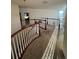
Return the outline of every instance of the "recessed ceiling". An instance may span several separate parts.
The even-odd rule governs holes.
[[[62,5],[66,5],[66,0],[12,0],[12,2],[16,3],[20,6],[22,7],[33,8],[52,8],[54,6]]]

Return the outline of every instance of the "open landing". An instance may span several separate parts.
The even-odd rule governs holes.
[[[42,56],[49,41],[49,39],[50,39],[52,34],[54,30],[54,29],[53,25],[52,27],[50,26],[49,25],[47,30],[44,30],[40,28],[41,35],[31,43],[32,44],[28,47],[23,56],[22,59],[41,59]]]

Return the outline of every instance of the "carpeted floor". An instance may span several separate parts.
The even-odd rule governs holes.
[[[50,26],[47,27],[49,27],[46,31],[42,29],[40,29],[41,31],[41,36],[33,41],[33,43],[28,47],[23,56],[22,59],[41,59],[42,56],[49,41],[49,39],[50,39],[52,34],[54,30],[54,28]]]

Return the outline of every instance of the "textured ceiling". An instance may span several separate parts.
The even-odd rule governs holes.
[[[27,1],[21,0],[13,0],[11,1],[18,4],[22,7],[33,8],[51,8],[55,6],[62,5],[66,5],[66,0],[25,0]]]

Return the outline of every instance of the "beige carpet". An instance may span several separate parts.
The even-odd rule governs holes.
[[[28,47],[23,56],[22,59],[41,59],[42,56],[48,43],[50,38],[51,38],[52,32],[53,34],[54,28],[52,26],[48,26],[48,29],[46,31],[42,29],[40,29],[41,31],[41,36],[33,41],[33,43]]]

